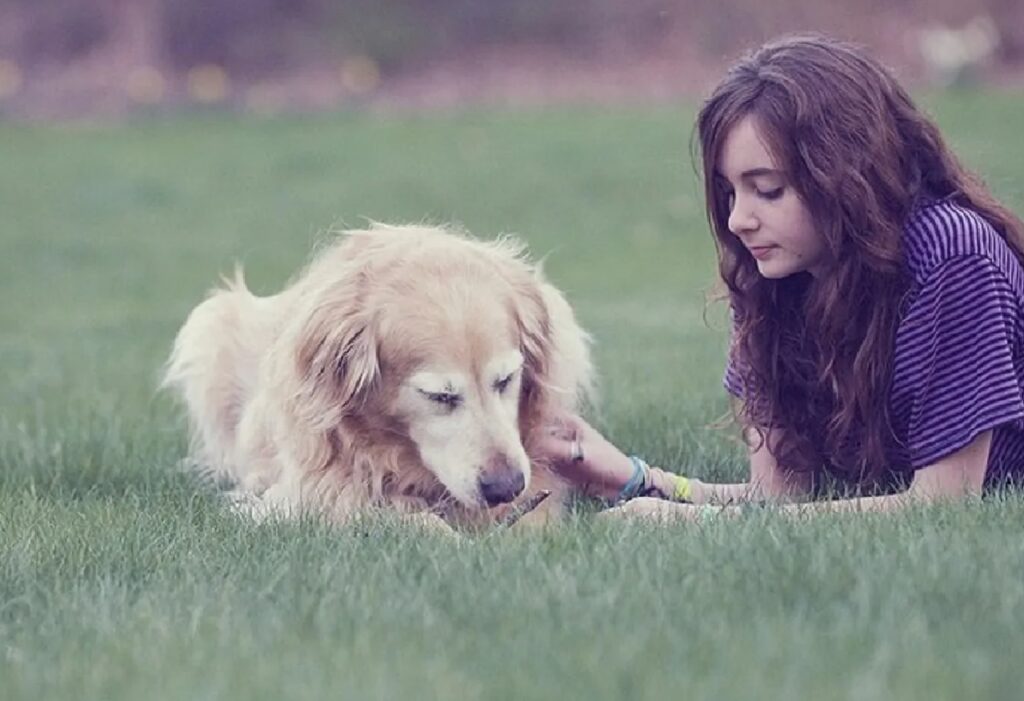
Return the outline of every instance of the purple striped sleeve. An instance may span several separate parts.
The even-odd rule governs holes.
[[[924,467],[965,447],[981,432],[1024,418],[1024,403],[1014,365],[1013,348],[1017,322],[1016,299],[1006,275],[989,257],[974,254],[951,257],[931,271],[899,327],[896,340],[892,384],[893,414],[907,415],[906,446],[913,469]]]
[[[727,362],[723,376],[723,385],[730,395],[742,401],[744,406],[744,414],[758,426],[763,428],[776,423],[770,418],[771,414],[767,401],[749,389],[749,366],[739,357],[735,344],[735,329],[730,337],[730,344]]]
[[[723,385],[729,394],[741,399],[745,396],[744,383],[742,369],[743,365],[737,356],[737,350],[736,346],[738,313],[734,306],[730,305],[730,332],[726,366],[723,375]]]
[[[742,398],[745,396],[744,383],[740,372],[738,368],[738,362],[735,358],[734,351],[731,346],[723,378],[723,385],[728,392],[735,397]]]

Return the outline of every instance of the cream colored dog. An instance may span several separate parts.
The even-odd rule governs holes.
[[[240,275],[195,308],[178,334],[163,382],[183,395],[193,430],[193,459],[215,476],[227,478],[262,506],[293,514],[311,507],[341,520],[367,507],[388,507],[433,523],[489,523],[539,488],[554,490],[532,520],[557,513],[567,489],[535,454],[548,416],[575,409],[590,389],[591,373],[587,340],[564,297],[525,259],[523,246],[509,239],[484,242],[441,228],[374,225],[368,230],[347,232],[321,251],[282,293],[260,298],[250,293]]]

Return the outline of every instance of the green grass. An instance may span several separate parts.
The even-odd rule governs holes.
[[[594,336],[603,397],[597,421],[620,445],[699,477],[741,479],[745,467],[730,437],[705,427],[726,410],[720,382],[725,337],[722,308],[703,304],[714,277],[713,254],[687,149],[691,108],[635,108],[393,118],[334,116],[256,122],[207,116],[107,127],[0,126],[0,378],[0,699],[268,698],[837,698],[1018,698],[1024,678],[1024,498],[1017,495],[890,516],[792,521],[769,512],[698,528],[608,525],[578,514],[562,527],[535,534],[507,534],[460,546],[383,522],[366,529],[331,529],[315,522],[255,525],[226,515],[214,496],[174,469],[185,448],[183,421],[155,384],[176,327],[217,277],[241,260],[256,291],[274,291],[302,263],[323,228],[364,221],[456,221],[482,236],[519,232],[571,299]],[[952,143],[1016,211],[1024,211],[1024,145],[1015,131],[1024,100],[990,93],[927,98]]]

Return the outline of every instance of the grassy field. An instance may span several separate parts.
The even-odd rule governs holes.
[[[707,426],[726,409],[720,382],[725,334],[721,305],[704,307],[715,267],[687,149],[692,109],[566,109],[520,114],[472,113],[416,118],[333,116],[256,122],[215,116],[107,127],[0,127],[0,699],[23,699],[625,698],[758,699],[1020,698],[1024,672],[1024,499],[1018,495],[891,516],[793,521],[769,512],[702,527],[609,526],[579,514],[563,527],[533,534],[507,534],[463,545],[402,532],[386,522],[368,533],[328,528],[315,522],[253,525],[226,515],[213,495],[174,469],[185,448],[184,425],[172,403],[154,388],[176,327],[216,278],[241,261],[256,291],[276,291],[330,225],[360,226],[366,218],[391,221],[456,221],[482,236],[519,232],[571,299],[595,337],[603,400],[596,420],[621,445],[696,476],[742,478],[744,469],[734,442]],[[927,103],[959,151],[1018,212],[1024,212],[1024,143],[1017,133],[1024,99],[978,94],[928,98]]]

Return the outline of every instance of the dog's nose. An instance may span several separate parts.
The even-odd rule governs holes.
[[[491,507],[511,501],[522,492],[525,487],[525,477],[521,470],[514,468],[509,468],[503,470],[485,473],[479,478],[479,489],[487,505]]]

